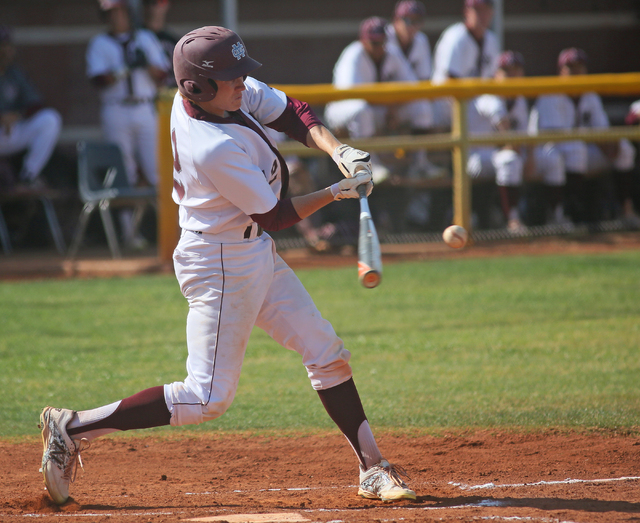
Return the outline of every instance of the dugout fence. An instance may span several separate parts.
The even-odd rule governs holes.
[[[419,135],[383,136],[360,140],[343,140],[351,146],[372,152],[429,150],[452,151],[452,178],[445,183],[451,183],[453,199],[453,222],[471,231],[471,183],[466,173],[467,160],[469,148],[481,145],[497,145],[506,143],[531,145],[540,143],[579,140],[590,142],[608,142],[626,138],[640,143],[640,126],[613,126],[609,128],[567,131],[549,131],[530,134],[519,132],[505,132],[488,135],[469,135],[467,124],[467,100],[483,94],[493,94],[506,97],[522,95],[530,99],[545,94],[566,94],[574,96],[593,91],[604,96],[634,96],[640,94],[640,73],[622,73],[561,77],[540,77],[510,78],[502,80],[488,79],[466,79],[452,80],[440,85],[433,85],[429,82],[391,82],[361,85],[350,89],[337,89],[330,84],[298,85],[272,85],[292,97],[305,101],[311,105],[323,105],[331,101],[349,99],[362,99],[379,104],[395,104],[420,99],[452,98],[452,128],[450,133]],[[165,91],[158,99],[159,131],[158,239],[158,257],[169,262],[179,237],[177,222],[177,206],[171,199],[173,161],[170,139],[170,114],[174,91]],[[319,151],[307,148],[296,142],[285,142],[278,145],[284,156],[293,155],[303,158],[325,155]]]

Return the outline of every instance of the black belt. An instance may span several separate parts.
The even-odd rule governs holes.
[[[249,239],[251,235],[252,229],[252,225],[248,225],[244,232],[244,239]],[[257,237],[259,237],[263,232],[263,228],[259,225],[258,225],[256,238]]]
[[[245,230],[243,235],[244,239],[249,239],[251,236],[252,229],[252,225],[249,225]],[[260,225],[258,225],[256,237],[260,237],[264,230]],[[204,233],[201,231],[191,231],[197,234],[201,235]]]

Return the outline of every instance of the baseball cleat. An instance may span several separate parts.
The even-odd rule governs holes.
[[[80,451],[88,446],[88,441],[83,439],[77,443],[69,437],[66,431],[66,427],[73,417],[74,411],[67,409],[59,409],[46,406],[41,413],[39,426],[42,432],[43,449],[42,466],[41,470],[46,488],[53,501],[59,505],[65,503],[69,497],[69,484],[75,480],[76,471],[78,463],[82,466]]]
[[[407,477],[405,470],[400,466],[389,464],[389,462],[383,459],[378,464],[374,465],[365,471],[361,469],[360,474],[360,484],[358,495],[368,499],[379,499],[386,502],[405,499],[416,500],[416,495],[414,491],[410,490],[400,477],[400,475]]]

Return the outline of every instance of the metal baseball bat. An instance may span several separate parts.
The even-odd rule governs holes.
[[[373,288],[380,284],[382,273],[382,267],[380,247],[378,236],[371,216],[366,193],[366,184],[362,184],[357,189],[359,195],[360,209],[359,228],[358,251],[358,270],[359,280],[362,285],[367,288]]]

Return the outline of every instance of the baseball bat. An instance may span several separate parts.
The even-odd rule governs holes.
[[[366,184],[356,187],[359,195],[360,209],[359,228],[358,251],[358,270],[359,280],[362,285],[367,288],[373,288],[380,284],[382,273],[382,267],[380,246],[376,230],[371,216],[366,193]]]

